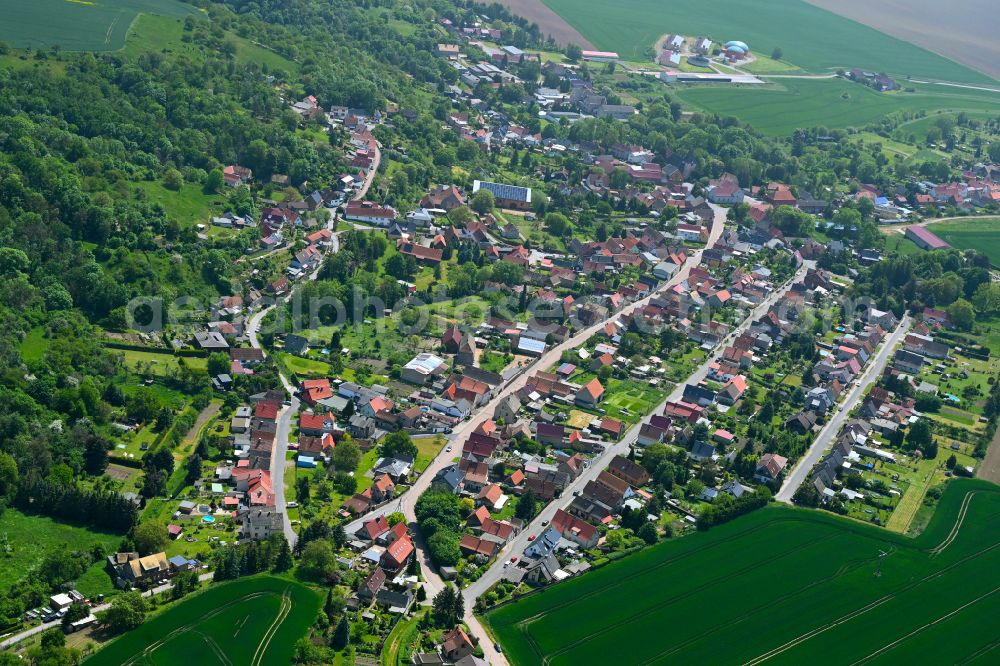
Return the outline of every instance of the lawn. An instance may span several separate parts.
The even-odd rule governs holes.
[[[638,421],[641,417],[649,412],[664,398],[664,394],[661,390],[631,379],[625,380],[609,379],[606,386],[605,399],[602,406],[606,411],[607,416],[630,424]],[[622,412],[627,409],[627,413]]]
[[[332,376],[331,366],[325,362],[301,357],[283,352],[279,352],[280,361],[294,374],[312,377],[328,377]]]
[[[46,553],[56,548],[64,547],[89,551],[95,545],[99,545],[106,551],[114,551],[124,536],[94,530],[56,521],[48,517],[25,514],[9,507],[0,517],[0,584],[0,589],[6,589],[11,584],[21,579],[33,568],[39,564]]]
[[[47,48],[57,45],[72,51],[111,51],[121,49],[125,43],[126,35],[135,18],[141,13],[145,13],[176,17],[184,17],[195,12],[194,8],[175,0],[103,0],[99,2],[88,0],[0,0],[0,14],[5,18],[0,24],[0,39],[17,48]]]
[[[513,357],[505,353],[500,353],[488,350],[484,350],[481,354],[479,360],[479,365],[481,369],[490,372],[501,373],[509,364]]]
[[[885,249],[888,254],[902,255],[909,254],[916,254],[924,251],[912,241],[907,238],[903,235],[898,233],[888,233],[886,240]]]
[[[446,443],[443,437],[437,436],[432,437],[424,437],[414,438],[414,443],[417,447],[418,451],[414,465],[417,472],[422,473],[436,457],[444,447]]]
[[[753,53],[754,60],[753,61],[735,68],[737,70],[760,74],[780,74],[799,73],[801,70],[796,66],[783,60],[775,60],[761,53]]]
[[[861,663],[877,657],[881,663],[906,663],[909,658],[926,663],[958,663],[1000,643],[1000,627],[994,621],[1000,605],[994,572],[1000,564],[1000,538],[992,519],[1000,508],[1000,490],[985,482],[965,480],[951,482],[929,526],[916,540],[820,512],[772,506],[708,531],[659,545],[486,614],[485,618],[512,664],[547,664],[670,663],[756,664],[775,658],[784,664],[811,662],[821,655],[823,663]],[[657,636],[657,640],[633,640],[637,636]]]
[[[690,87],[679,89],[677,96],[692,106],[709,112],[735,116],[765,134],[776,135],[789,134],[798,128],[823,126],[833,128],[861,127],[877,121],[891,113],[944,110],[973,112],[994,109],[1000,102],[1000,94],[935,86],[906,85],[914,88],[913,92],[900,91],[881,93],[860,84],[839,78],[829,79],[780,79],[778,84],[713,87]]]
[[[320,604],[319,596],[306,586],[290,580],[269,576],[256,576],[214,586],[185,600],[108,645],[86,662],[93,665],[139,663],[155,666],[159,664],[246,664],[291,664],[294,645],[314,620]]]
[[[770,55],[776,46],[783,50],[783,61],[816,72],[855,67],[967,83],[991,83],[988,77],[921,48],[799,0],[772,0],[766,3],[748,3],[737,0],[718,0],[712,3],[692,3],[681,0],[544,0],[545,4],[561,16],[599,49],[616,51],[625,59],[645,59],[645,52],[665,33],[677,33],[689,36],[705,35],[720,43],[730,40],[744,40],[753,51]]]
[[[929,225],[930,230],[954,247],[961,249],[974,249],[987,255],[994,266],[1000,266],[1000,217],[992,217],[948,222]]]

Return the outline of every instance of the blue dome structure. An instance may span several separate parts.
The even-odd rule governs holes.
[[[741,41],[734,40],[726,43],[725,45],[727,49],[740,49],[744,54],[750,50],[747,44]]]
[[[727,52],[733,53],[737,53],[742,55],[746,55],[746,49],[737,45],[727,46]]]

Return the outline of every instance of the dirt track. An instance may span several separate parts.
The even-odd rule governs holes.
[[[586,49],[594,49],[593,45],[588,41],[562,18],[539,0],[498,0],[499,3],[515,13],[530,21],[538,24],[543,35],[552,36],[558,44],[575,43]]]
[[[805,0],[810,3],[941,55],[1000,80],[1000,42],[996,35],[997,25],[995,0],[953,0],[944,4],[937,0],[817,0]]]
[[[1000,429],[998,429],[989,447],[986,455],[977,472],[977,477],[983,479],[1000,484]]]

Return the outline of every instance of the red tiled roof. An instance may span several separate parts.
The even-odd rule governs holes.
[[[277,402],[267,400],[258,402],[255,408],[254,416],[258,418],[270,420],[276,420],[281,405]]]
[[[383,558],[388,558],[393,566],[397,568],[403,565],[414,552],[414,547],[412,542],[408,536],[405,535],[398,538],[389,545],[383,555]]]
[[[580,389],[581,393],[585,393],[591,397],[595,401],[599,399],[604,393],[604,388],[598,379],[595,378],[589,382],[583,387]]]
[[[299,425],[300,429],[317,430],[321,430],[334,427],[335,422],[334,418],[330,413],[316,414],[309,412],[301,412],[299,418]]]
[[[374,540],[379,536],[389,531],[389,526],[385,516],[379,516],[363,523],[363,527],[370,539]]]

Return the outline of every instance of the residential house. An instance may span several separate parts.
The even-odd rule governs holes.
[[[644,485],[649,482],[650,477],[647,471],[641,466],[621,455],[616,455],[608,465],[607,470],[610,474],[627,482],[630,486],[639,487]]]
[[[465,201],[458,189],[453,185],[439,185],[427,193],[420,202],[420,205],[425,208],[449,211],[465,205]]]
[[[604,388],[598,379],[595,378],[582,387],[577,393],[574,400],[578,406],[592,409],[596,408],[603,397],[604,393]]]
[[[299,419],[299,432],[303,435],[315,437],[321,437],[326,434],[332,434],[336,427],[335,418],[330,412],[317,414],[310,411],[300,412]]]
[[[382,590],[387,578],[386,571],[380,567],[375,567],[371,573],[365,578],[357,592],[358,597],[365,600],[370,601],[374,600],[377,594]]]
[[[283,529],[283,514],[277,511],[274,507],[260,506],[238,510],[236,519],[240,526],[239,534],[242,539],[261,540],[267,539],[273,534],[281,534]]]
[[[381,567],[392,573],[396,573],[401,572],[415,552],[415,548],[409,536],[405,535],[396,539],[390,543],[382,555],[380,563]]]
[[[112,576],[124,586],[136,586],[144,588],[164,582],[169,578],[170,568],[165,553],[159,552],[143,557],[134,552],[123,552],[107,556],[108,567]]]
[[[385,517],[381,515],[366,521],[365,521],[355,534],[362,541],[373,542],[385,533],[389,531],[390,527]]]
[[[397,211],[392,206],[381,206],[369,201],[350,201],[345,208],[345,219],[372,224],[384,227],[388,227],[391,222],[398,217]]]
[[[501,544],[491,539],[485,539],[466,534],[462,537],[459,544],[461,552],[465,555],[475,556],[485,561],[492,559],[500,549]]]
[[[441,654],[447,661],[456,662],[472,654],[475,649],[475,645],[466,633],[461,627],[456,627],[444,636],[441,646]]]
[[[779,478],[787,464],[787,458],[771,452],[762,455],[755,470],[754,479],[761,483],[770,483],[775,481]]]
[[[581,519],[559,508],[551,520],[551,526],[557,530],[562,537],[574,542],[585,548],[592,548],[597,545],[600,536],[597,528]]]

